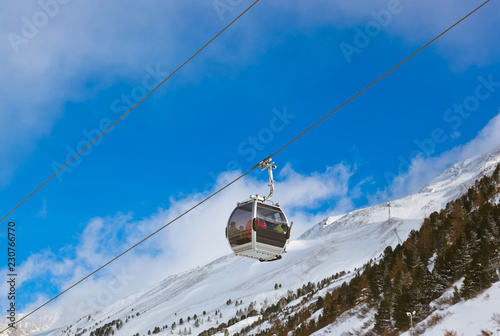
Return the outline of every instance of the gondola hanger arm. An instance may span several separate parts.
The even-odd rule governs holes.
[[[264,201],[270,200],[274,194],[274,184],[275,182],[273,178],[273,169],[276,169],[277,167],[272,160],[273,159],[269,157],[259,163],[259,168],[261,168],[261,171],[268,170],[269,180],[270,194],[266,197],[264,197]]]

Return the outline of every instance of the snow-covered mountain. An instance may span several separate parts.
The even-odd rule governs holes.
[[[449,335],[500,335],[500,283],[498,282],[476,297],[467,301],[462,301],[454,305],[450,304],[449,299],[452,295],[452,289],[449,290],[432,304],[436,310],[427,318],[416,325],[414,335],[439,336],[446,335],[447,330]],[[374,314],[373,311],[366,314],[360,314],[359,309],[346,312],[333,323],[326,327],[312,334],[312,336],[343,335],[357,335],[366,330],[366,324],[373,323]],[[408,331],[401,334],[401,336],[413,336],[409,329]]]
[[[353,211],[340,217],[329,217],[301,235],[298,239],[315,239],[319,237],[329,235],[334,232],[369,226],[378,223],[381,230],[389,228],[400,230],[399,226],[405,222],[415,220],[420,221],[431,213],[441,209],[450,201],[466,192],[480,176],[491,174],[500,160],[500,147],[490,152],[456,164],[444,171],[418,192],[404,198],[387,203],[363,209]],[[406,237],[405,225],[402,225],[400,237]],[[389,206],[393,219],[388,223]]]
[[[15,329],[9,329],[5,333],[6,335],[15,336],[21,336],[33,334],[42,334],[47,331],[50,331],[57,322],[59,318],[59,314],[55,313],[56,314],[37,314],[29,317],[17,324]],[[7,326],[4,319],[0,324],[1,330],[4,330]],[[19,314],[18,317],[19,319],[24,317],[24,314]]]
[[[349,279],[352,271],[360,267],[371,259],[377,259],[388,245],[396,246],[399,239],[405,240],[411,230],[419,228],[424,217],[442,208],[450,201],[466,191],[480,176],[491,173],[500,161],[500,147],[491,152],[472,158],[449,168],[438,176],[420,191],[404,198],[387,203],[350,212],[343,216],[327,218],[304,233],[297,240],[289,242],[288,253],[280,260],[269,264],[230,255],[216,260],[202,267],[169,277],[157,284],[81,318],[70,326],[47,330],[42,334],[47,336],[78,335],[87,336],[91,331],[115,320],[126,322],[119,330],[115,330],[115,336],[147,335],[158,326],[161,334],[170,334],[172,323],[177,322],[176,333],[185,329],[195,334],[228,320],[252,304],[256,311],[275,303],[289,291],[294,291],[309,282],[315,283],[335,274],[345,272],[332,286],[337,286]],[[253,316],[231,326],[229,332],[236,332],[256,321],[259,316]],[[201,317],[202,324],[197,326],[192,318],[196,314]],[[43,329],[38,326],[30,332],[38,332]],[[184,323],[179,327],[180,317]]]

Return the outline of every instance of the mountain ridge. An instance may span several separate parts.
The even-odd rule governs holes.
[[[419,228],[424,217],[432,212],[440,209],[449,201],[460,194],[457,189],[467,189],[477,178],[491,172],[496,163],[500,162],[500,147],[492,151],[458,163],[445,170],[418,192],[398,200],[390,201],[392,218],[388,218],[388,203],[356,210],[339,217],[328,217],[305,232],[295,241],[290,242],[289,252],[281,261],[264,264],[230,255],[219,258],[204,266],[176,275],[169,276],[159,283],[91,313],[87,321],[82,317],[79,322],[73,323],[73,327],[90,330],[104,320],[125,319],[134,312],[141,312],[140,317],[130,318],[121,330],[117,331],[119,335],[144,335],[155,325],[171,325],[182,316],[197,314],[207,311],[215,319],[214,311],[223,311],[222,321],[235,314],[239,310],[226,304],[228,299],[243,300],[244,306],[255,301],[255,307],[263,309],[273,300],[277,300],[289,290],[294,290],[307,282],[316,282],[333,274],[347,272],[341,280],[346,281],[350,278],[349,273],[382,253],[386,246],[396,246],[399,236],[406,238],[411,230]],[[73,335],[77,333],[74,329],[70,332],[63,327],[43,332],[47,336]],[[192,328],[200,332],[216,323],[211,321],[202,328]],[[274,285],[279,283],[283,288],[274,289]]]

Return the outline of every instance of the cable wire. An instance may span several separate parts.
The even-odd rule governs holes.
[[[332,115],[371,87],[419,53],[445,34],[488,3],[491,0],[487,0],[466,15],[429,42],[420,48],[401,62],[360,91],[341,105],[314,124],[268,157],[269,158],[276,155],[317,126]],[[248,174],[259,166],[258,163],[249,170],[227,184],[166,224],[123,252],[106,263],[60,293],[37,308],[21,318],[15,324],[20,322],[60,296],[79,284],[130,251],[168,226],[179,219],[224,190]],[[222,33],[226,29],[254,5],[260,0],[257,0],[239,16],[218,34],[216,37]],[[198,53],[213,40],[213,39],[191,57],[188,61]],[[187,61],[165,80],[165,81],[184,65]],[[123,116],[117,120],[117,122],[130,112],[130,110]],[[148,95],[158,88],[163,82],[154,89]],[[2,333],[9,329],[9,327],[0,332]],[[139,101],[131,110],[140,103]]]
[[[257,164],[249,170],[207,197],[192,207],[169,222],[135,244],[106,263],[72,285],[64,290],[32,311],[15,322],[14,324],[18,324],[18,323],[42,308],[57,298],[82,282],[93,275],[113,262],[147,240],[171,224],[187,214],[196,208],[227,188],[231,185],[245,176],[259,166]],[[10,326],[0,332],[2,333],[10,328]]]
[[[356,98],[377,83],[398,68],[434,42],[456,26],[466,19],[485,5],[491,0],[487,0],[466,15],[440,34],[409,56],[391,69],[367,86],[327,115],[307,129],[289,142],[277,151],[269,156],[270,157],[274,156],[300,138],[336,112]]]
[[[20,206],[31,197],[47,183],[58,174],[74,160],[78,157],[84,152],[95,142],[100,138],[112,128],[125,117],[149,96],[168,80],[210,44],[226,30],[239,19],[255,5],[261,0],[257,0],[253,3],[246,9],[237,17],[226,26],[217,34],[204,45],[174,71],[153,89],[148,93],[125,113],[120,117],[84,148],[45,181],[11,210],[4,216],[0,220],[0,222],[6,218]]]

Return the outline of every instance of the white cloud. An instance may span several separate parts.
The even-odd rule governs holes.
[[[41,210],[38,212],[37,217],[44,218],[48,217],[47,216],[47,203],[46,198],[43,198],[42,200],[43,204]]]
[[[197,19],[212,10],[210,1],[200,4],[193,1],[172,2],[158,1],[143,3],[124,1],[118,6],[114,3],[106,3],[70,1],[60,6],[53,16],[47,16],[40,3],[58,4],[58,0],[43,0],[34,2],[10,2],[2,9],[4,14],[0,23],[0,35],[4,37],[0,43],[0,76],[5,80],[0,82],[0,160],[5,163],[0,170],[0,186],[7,184],[14,168],[33,150],[37,140],[49,135],[55,124],[63,115],[64,104],[70,101],[82,101],[120,81],[140,85],[148,65],[153,67],[159,63],[172,70],[208,38],[204,34],[216,30],[219,20],[215,14],[206,16],[206,21]],[[45,24],[27,34],[23,34],[34,21],[44,15],[48,18]],[[28,43],[12,44],[9,38],[14,33]],[[102,106],[103,112],[110,112],[110,106]],[[97,85],[91,88],[87,87],[89,81]],[[189,10],[189,16],[179,14]],[[192,34],[199,29],[205,33]],[[216,29],[203,29],[214,25]],[[200,27],[200,22],[206,26]]]
[[[349,179],[353,174],[353,169],[341,163],[332,167],[328,167],[325,173],[313,173],[308,176],[302,175],[294,171],[288,163],[282,170],[279,176],[284,179],[284,183],[277,192],[277,195],[283,203],[291,207],[316,207],[318,202],[335,197],[342,197],[348,195]]]
[[[376,204],[381,202],[406,196],[421,189],[435,177],[444,170],[454,164],[484,153],[492,150],[500,145],[500,114],[498,114],[480,131],[476,137],[464,145],[458,146],[435,157],[426,157],[418,156],[413,159],[407,171],[393,178],[391,185],[379,193],[371,197],[371,203]]]
[[[36,141],[49,135],[53,127],[63,115],[65,102],[84,100],[120,81],[134,85],[140,82],[146,67],[160,63],[167,69],[173,69],[231,19],[221,21],[213,6],[213,1],[168,1],[152,0],[147,3],[125,0],[118,6],[114,3],[99,3],[95,1],[73,1],[53,7],[57,0],[44,0],[34,2],[12,1],[4,4],[0,26],[0,35],[4,36],[0,43],[0,76],[6,80],[0,82],[0,160],[5,163],[0,170],[0,186],[7,184],[14,169],[35,147]],[[275,29],[282,33],[326,26],[336,26],[342,29],[351,29],[355,26],[362,26],[374,19],[372,12],[387,9],[388,1],[340,1],[318,0],[312,4],[309,0],[291,1],[280,1],[258,3],[245,18],[225,32],[221,39],[237,36],[246,42],[236,47],[219,42],[209,48],[184,71],[180,83],[199,80],[211,70],[205,66],[208,61],[225,66],[212,68],[218,75],[230,73],[242,66],[258,61],[257,55],[264,54],[270,41],[262,38],[262,32]],[[498,34],[494,34],[494,24],[500,20],[498,4],[492,2],[445,37],[436,48],[458,68],[496,61],[500,53]],[[410,44],[421,45],[476,5],[464,0],[435,2],[430,0],[415,1],[401,0],[402,12],[394,17],[384,31],[395,36],[401,36]],[[8,36],[12,33],[22,36],[28,21],[33,23],[35,17],[43,19],[43,14],[48,19],[26,38],[27,43],[18,45],[19,52],[15,52]],[[234,17],[252,2],[245,0],[228,15]],[[43,9],[39,3],[51,4],[51,10]],[[92,88],[86,86],[89,80],[98,85]],[[42,13],[53,11],[50,16]],[[104,112],[110,107],[102,106]]]

